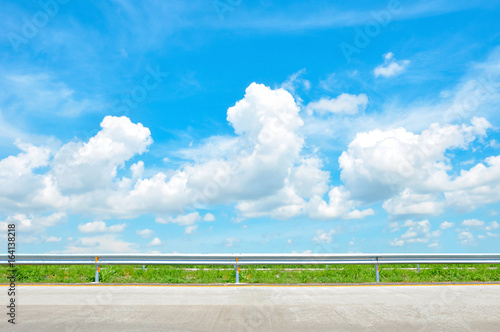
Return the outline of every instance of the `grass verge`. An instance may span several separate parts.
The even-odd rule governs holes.
[[[263,283],[270,284],[343,283],[366,283],[375,282],[375,267],[370,265],[337,265],[327,267],[323,266],[244,266],[240,267],[240,282],[255,284]],[[208,283],[235,283],[235,277],[234,268],[227,266],[146,266],[145,270],[141,266],[127,265],[101,266],[100,282],[107,283],[167,283],[171,284]],[[498,265],[478,265],[460,264],[456,265],[420,265],[420,271],[416,270],[416,265],[380,265],[380,282],[409,283],[448,282],[477,282],[500,281],[500,269]],[[95,266],[55,266],[17,266],[16,283],[88,283],[94,281]],[[0,266],[0,283],[7,283],[10,272],[8,267]]]

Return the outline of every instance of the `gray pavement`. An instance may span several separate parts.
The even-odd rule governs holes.
[[[0,325],[1,331],[237,331],[466,331],[500,331],[500,284],[492,285],[342,286],[116,286],[17,286],[16,326],[7,323],[7,307]],[[2,303],[8,304],[7,292],[2,292]]]

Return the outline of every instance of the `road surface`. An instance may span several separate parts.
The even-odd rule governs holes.
[[[2,331],[233,331],[389,331],[500,331],[500,284],[482,285],[449,285],[329,286],[125,286],[84,285],[76,286],[17,286],[16,309],[16,326],[7,323],[7,308],[3,306],[5,312],[0,327]],[[9,304],[6,290],[2,296],[3,303]]]

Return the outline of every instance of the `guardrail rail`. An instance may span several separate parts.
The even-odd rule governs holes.
[[[239,283],[239,266],[252,265],[334,265],[338,264],[375,265],[376,281],[380,282],[379,271],[379,265],[388,264],[433,264],[500,264],[500,254],[104,254],[100,255],[96,254],[16,254],[15,259],[15,265],[95,265],[95,283],[99,282],[100,265],[233,265],[236,273],[236,283]],[[8,255],[0,255],[0,265],[9,265]]]

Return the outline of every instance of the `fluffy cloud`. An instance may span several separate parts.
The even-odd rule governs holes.
[[[111,234],[107,235],[102,235],[90,237],[83,237],[76,240],[71,243],[63,253],[89,253],[93,254],[118,253],[126,253],[137,252],[136,245],[133,243],[127,242],[118,238],[116,234]]]
[[[88,192],[96,189],[109,187],[116,177],[118,167],[123,167],[124,162],[136,155],[144,153],[152,142],[150,131],[141,124],[134,124],[126,116],[118,117],[106,116],[101,123],[102,130],[100,131],[86,143],[72,142],[65,145],[58,151],[53,160],[51,173],[54,177],[58,187],[64,193],[75,193]],[[137,174],[139,166],[133,166],[133,172]]]
[[[215,216],[213,214],[209,213],[208,213],[203,217],[203,221],[211,222],[215,221]]]
[[[136,234],[144,238],[148,238],[152,236],[154,233],[154,231],[150,229],[146,229],[142,230],[138,230],[137,229]]]
[[[208,139],[188,152],[180,152],[187,160],[179,169],[146,172],[144,162],[131,159],[147,151],[152,142],[150,130],[139,123],[135,124],[125,117],[106,116],[101,124],[101,130],[86,142],[70,142],[55,150],[17,142],[20,154],[0,160],[0,211],[5,212],[12,210],[29,212],[58,210],[62,213],[91,213],[107,218],[133,217],[146,213],[155,213],[157,223],[173,223],[186,227],[186,233],[195,232],[197,222],[215,220],[210,212],[203,216],[198,212],[218,204],[234,204],[239,216],[245,218],[260,217],[289,218],[302,215],[314,219],[354,219],[374,215],[373,209],[358,207],[380,201],[391,217],[406,218],[416,215],[436,215],[448,207],[476,206],[500,200],[500,157],[491,157],[454,177],[450,176],[451,164],[446,153],[454,149],[467,149],[473,141],[485,136],[490,124],[483,118],[473,118],[471,125],[433,125],[418,134],[399,128],[358,133],[338,159],[343,185],[330,186],[330,173],[323,170],[323,161],[315,151],[311,152],[300,132],[303,122],[300,116],[300,107],[289,92],[253,83],[246,89],[245,96],[227,111],[227,119],[236,135]],[[356,107],[366,105],[366,96],[341,95],[334,100],[339,110],[347,107],[343,103],[351,100]],[[119,232],[121,225],[108,227],[101,221],[80,226],[84,230]]]
[[[442,201],[438,201],[437,195],[431,194],[416,194],[409,188],[405,188],[400,193],[384,202],[383,207],[390,215],[397,216],[407,217],[419,215],[438,215],[443,212],[445,206]]]
[[[19,230],[25,232],[37,233],[41,233],[45,231],[49,227],[53,227],[60,224],[67,222],[67,217],[66,213],[62,212],[58,212],[45,216],[33,215],[29,215],[18,213],[12,215],[8,217],[4,220],[0,222],[0,228],[7,230],[7,225],[12,223],[16,224]]]
[[[194,212],[186,215],[180,215],[176,217],[168,216],[170,217],[157,217],[156,222],[161,224],[174,223],[180,226],[185,226],[185,233],[190,234],[194,233],[199,226],[194,224],[201,221],[206,222],[210,222],[215,221],[215,217],[212,213],[208,213],[202,218],[198,212]]]
[[[379,65],[374,69],[374,73],[375,77],[383,76],[384,77],[393,77],[398,75],[405,71],[408,66],[411,62],[409,60],[405,60],[397,61],[394,57],[394,53],[390,52],[384,55],[384,64]]]
[[[485,227],[485,230],[488,231],[494,230],[500,228],[500,224],[498,222],[494,221],[493,221],[489,223],[488,226]]]
[[[428,220],[416,221],[408,220],[400,227],[405,227],[407,228],[406,232],[388,243],[392,246],[396,246],[400,247],[410,243],[428,243],[434,239],[434,242],[429,245],[431,248],[433,244],[437,244],[437,239],[442,235],[442,231],[440,230],[431,231],[431,224]]]
[[[485,225],[484,221],[482,221],[475,219],[467,219],[462,222],[462,226],[475,227],[480,227]]]
[[[472,233],[468,231],[461,231],[458,235],[458,239],[459,239],[461,244],[464,245],[472,245],[476,244],[476,242]]]
[[[440,229],[444,230],[450,228],[454,227],[456,225],[452,222],[449,222],[445,221],[440,224]]]
[[[163,244],[163,242],[157,237],[155,237],[149,244],[149,246],[159,246]]]
[[[192,234],[197,230],[198,226],[199,225],[193,225],[185,227],[185,234]]]
[[[307,105],[306,109],[309,114],[316,113],[320,114],[337,113],[355,114],[359,112],[363,112],[366,108],[368,101],[368,97],[364,94],[354,95],[346,93],[342,93],[342,94],[335,98],[322,98],[318,101],[312,102]]]
[[[317,219],[334,219],[338,218],[347,219],[357,219],[372,215],[375,213],[372,209],[359,210],[355,209],[356,202],[350,199],[350,194],[346,191],[344,187],[335,187],[329,191],[329,202],[325,202],[321,197],[315,196],[309,201],[306,207],[307,214],[311,217]]]
[[[90,222],[85,224],[81,224],[78,226],[78,230],[83,233],[88,233],[109,232],[113,233],[118,232],[123,232],[126,226],[126,224],[118,224],[107,227],[105,222],[103,221],[93,221],[95,222]]]
[[[467,149],[471,142],[486,135],[487,130],[492,125],[483,118],[473,118],[470,126],[444,125],[433,124],[419,135],[407,131],[403,128],[372,131],[358,134],[339,158],[342,179],[353,200],[369,203],[386,200],[383,207],[391,215],[409,216],[414,215],[438,215],[448,206],[459,208],[462,204],[476,206],[500,200],[500,191],[494,192],[500,185],[500,158],[490,157],[486,159],[489,167],[479,163],[468,171],[463,170],[454,179],[448,173],[452,168],[446,152],[455,149]]]
[[[500,156],[493,156],[485,159],[485,164],[481,163],[477,164],[469,170],[462,170],[457,178],[452,182],[453,190],[444,194],[447,200],[460,211],[471,211],[481,205],[489,203],[494,203],[500,201]]]
[[[318,244],[321,243],[331,243],[333,240],[333,234],[335,234],[335,230],[333,229],[332,229],[327,232],[326,232],[323,230],[318,230],[316,231],[316,235],[313,239],[313,242]]]
[[[173,223],[177,224],[181,226],[186,226],[195,224],[197,222],[201,221],[202,218],[198,212],[194,212],[186,215],[180,215],[176,217],[175,218],[170,216],[165,218],[160,217],[156,218],[156,222],[159,223],[164,224],[169,223]]]

